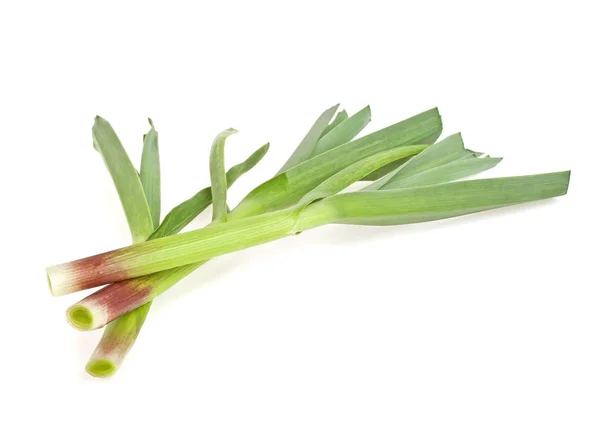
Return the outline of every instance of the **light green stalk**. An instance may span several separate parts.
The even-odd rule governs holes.
[[[478,180],[397,190],[348,193],[326,199],[306,207],[298,206],[248,218],[232,220],[225,224],[213,225],[194,231],[134,245],[70,264],[71,269],[64,270],[67,274],[83,275],[96,285],[118,281],[127,278],[132,278],[191,264],[296,234],[304,230],[330,223],[381,225],[415,223],[453,217],[509,205],[564,195],[568,189],[569,171],[531,176]],[[91,275],[90,271],[101,270],[102,276]]]

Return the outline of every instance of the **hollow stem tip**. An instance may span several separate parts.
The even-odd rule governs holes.
[[[114,363],[107,359],[91,359],[87,364],[85,369],[87,373],[94,377],[103,378],[111,376],[117,370],[117,366]]]
[[[71,325],[77,329],[82,330],[89,330],[93,322],[93,317],[89,309],[85,307],[79,306],[73,306],[67,310],[67,319]]]
[[[76,329],[84,331],[93,330],[103,326],[106,324],[106,319],[107,315],[105,311],[101,309],[94,309],[93,306],[88,306],[78,303],[68,308],[66,312],[67,321]]]
[[[78,288],[68,282],[67,275],[62,272],[66,270],[60,265],[47,267],[46,272],[47,281],[51,294],[54,296],[60,296],[65,295],[78,290]]]

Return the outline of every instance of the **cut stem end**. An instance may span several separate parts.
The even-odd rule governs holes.
[[[90,360],[86,366],[86,372],[92,376],[100,378],[105,378],[111,376],[117,370],[117,366],[111,361],[107,359],[99,359],[95,360]]]
[[[72,280],[73,267],[68,264],[49,266],[46,270],[46,276],[50,291],[53,296],[62,296],[81,290]]]
[[[94,303],[89,303],[85,304],[82,302],[73,305],[67,309],[66,313],[67,321],[76,329],[84,331],[93,330],[97,329],[106,325],[108,316],[106,311],[97,307]]]
[[[93,325],[94,318],[92,313],[87,307],[78,305],[74,305],[68,309],[66,314],[68,322],[75,328],[79,330],[91,330]]]

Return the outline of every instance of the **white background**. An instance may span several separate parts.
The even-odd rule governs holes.
[[[0,7],[0,118],[3,286],[1,296],[0,441],[100,441],[315,442],[600,442],[600,301],[597,286],[599,121],[598,16],[591,1],[450,1],[382,2],[320,1],[104,2],[6,1]],[[272,146],[266,159],[231,189],[232,205],[277,170],[322,110],[338,102],[352,113],[370,103],[374,113],[369,132],[438,105],[443,116],[446,135],[461,130],[469,148],[505,158],[487,177],[573,169],[570,194],[559,199],[430,224],[383,228],[331,226],[215,260],[157,300],[139,338],[119,373],[110,380],[93,380],[82,369],[102,332],[80,333],[68,327],[63,312],[83,294],[52,299],[46,285],[45,266],[126,245],[131,240],[115,191],[90,138],[96,113],[110,120],[137,164],[147,117],[153,118],[160,135],[165,211],[208,184],[208,151],[215,134],[231,125],[241,131],[228,145],[228,165],[236,163],[267,140]],[[191,226],[199,228],[209,219],[209,211]]]

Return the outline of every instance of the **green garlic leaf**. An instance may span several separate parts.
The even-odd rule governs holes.
[[[183,202],[171,210],[157,229],[150,238],[153,239],[173,235],[179,232],[193,220],[212,203],[212,196],[211,187],[206,187],[187,200]],[[267,143],[257,150],[243,162],[230,168],[226,175],[228,187],[234,184],[237,179],[257,165],[267,153],[270,145]]]
[[[343,111],[338,112],[335,117],[334,119],[323,132],[321,138],[323,137],[338,125],[346,119],[348,118],[348,114],[345,110],[341,110]]]
[[[328,109],[321,114],[315,122],[309,131],[289,158],[284,164],[279,171],[280,172],[287,170],[310,158],[314,148],[329,124],[339,106],[339,104]]]
[[[145,241],[154,229],[152,218],[139,175],[109,122],[97,115],[92,130],[94,148],[100,153],[113,180],[127,219],[134,243]]]
[[[227,204],[226,200],[227,196],[227,181],[225,169],[224,155],[225,141],[230,135],[238,133],[237,130],[230,128],[218,134],[213,143],[211,148],[209,164],[213,204],[213,220],[226,221],[228,212]]]
[[[160,164],[158,142],[158,134],[154,127],[152,120],[149,118],[148,120],[151,126],[149,132],[144,135],[144,139],[140,172],[140,178],[144,192],[152,218],[154,230],[160,225],[161,197]]]

